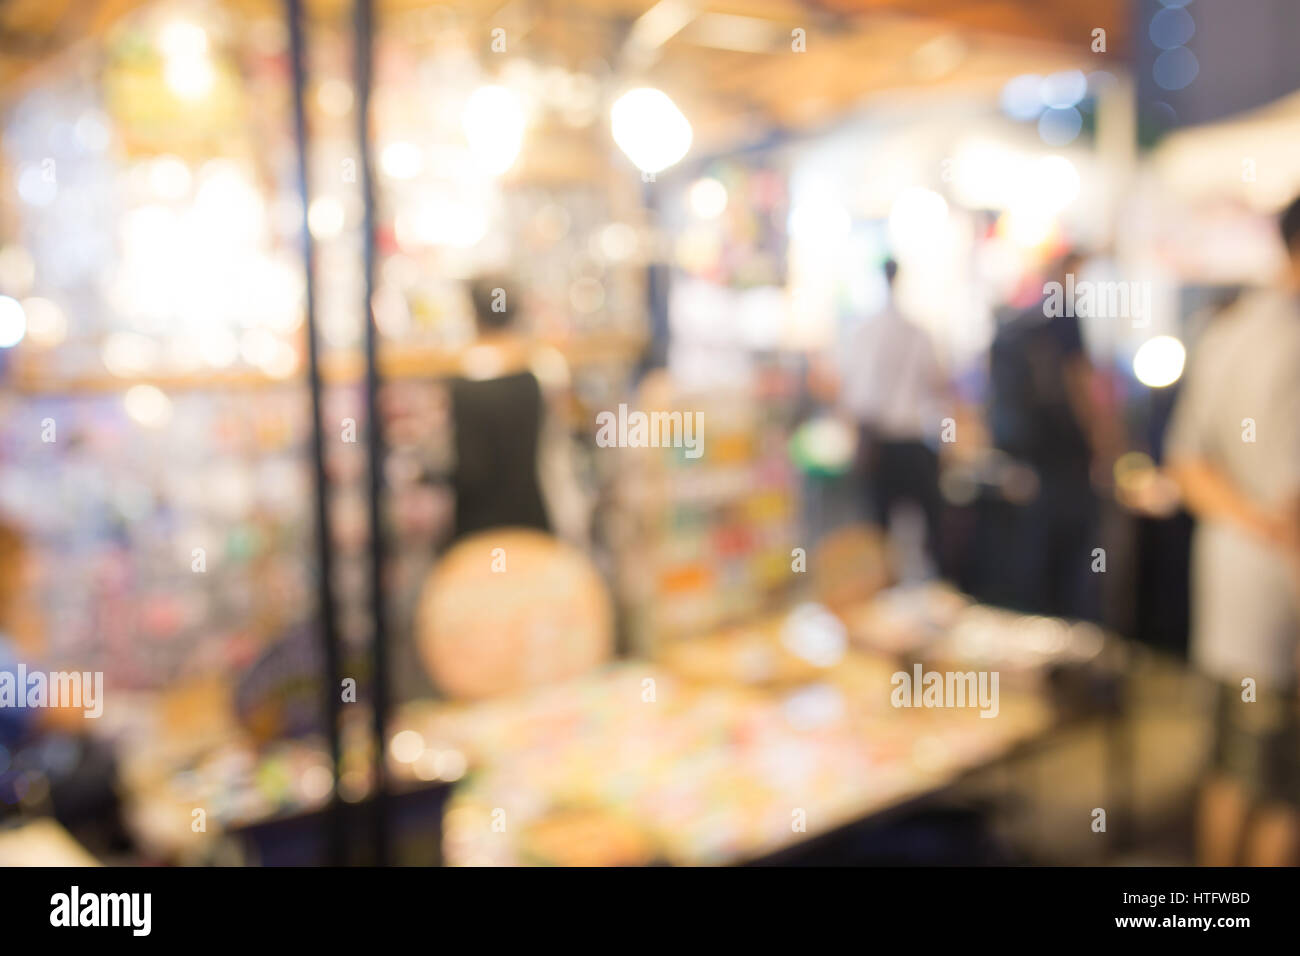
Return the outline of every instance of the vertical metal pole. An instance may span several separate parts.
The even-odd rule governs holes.
[[[357,129],[363,208],[365,351],[365,385],[370,487],[369,518],[371,529],[370,572],[373,629],[372,662],[374,769],[373,828],[377,866],[390,863],[387,811],[386,734],[389,706],[386,615],[383,575],[386,551],[386,538],[382,509],[385,447],[378,397],[380,379],[377,363],[377,333],[373,312],[373,300],[376,251],[370,115],[374,19],[373,0],[354,0],[354,63],[357,110]]]
[[[308,225],[309,188],[308,183],[308,140],[305,105],[306,59],[301,0],[285,0],[285,12],[289,27],[293,93],[297,180],[302,212],[300,238],[306,288],[306,330],[308,350],[308,376],[312,409],[312,454],[318,578],[319,627],[324,653],[324,710],[333,777],[332,797],[327,816],[328,859],[334,866],[345,862],[344,830],[338,784],[341,756],[340,720],[341,712],[341,656],[333,591],[333,550],[325,464],[322,392],[316,313],[314,243]]]
[[[671,273],[665,261],[654,260],[646,268],[645,300],[650,327],[650,339],[643,353],[637,373],[638,378],[653,369],[663,368],[667,364],[670,333],[668,318],[668,301],[670,293]],[[653,183],[645,183],[642,191],[643,203],[648,215],[652,219],[660,214],[659,196]]]

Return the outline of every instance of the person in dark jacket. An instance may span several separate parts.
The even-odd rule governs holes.
[[[1047,297],[1001,326],[991,347],[989,426],[994,446],[1031,470],[1036,479],[1031,494],[1016,507],[1004,566],[1011,579],[1007,591],[1013,604],[1023,611],[1095,620],[1099,614],[1099,595],[1090,565],[1097,542],[1098,501],[1094,489],[1094,470],[1104,461],[1099,414],[1091,398],[1092,367],[1085,348],[1079,320],[1073,309],[1059,313],[1047,307]],[[1082,256],[1069,252],[1059,260],[1052,278],[1061,283],[1082,264]]]
[[[529,367],[528,349],[513,327],[519,303],[519,290],[504,277],[487,276],[475,280],[470,287],[479,337],[462,359],[461,374],[449,383],[454,434],[455,463],[452,481],[455,494],[454,540],[488,528],[508,526],[552,530],[538,476],[538,457],[544,410],[543,393],[538,379]]]

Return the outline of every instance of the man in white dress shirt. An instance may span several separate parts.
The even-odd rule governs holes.
[[[890,259],[883,265],[891,296],[884,311],[860,324],[850,337],[841,361],[842,403],[859,425],[869,504],[873,518],[887,529],[897,504],[910,501],[920,508],[926,523],[926,547],[931,561],[938,565],[940,499],[938,483],[938,446],[946,380],[929,334],[900,313],[893,298],[898,264]]]

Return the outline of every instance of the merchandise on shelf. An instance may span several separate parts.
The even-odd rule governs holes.
[[[664,641],[702,634],[725,623],[743,621],[773,604],[793,581],[792,551],[798,544],[798,489],[796,473],[786,450],[793,417],[786,374],[779,361],[756,376],[753,389],[677,393],[662,380],[648,379],[636,399],[637,407],[697,416],[704,436],[697,456],[683,447],[619,448],[620,470],[618,539],[615,543],[620,593],[634,612],[633,647],[651,656]]]

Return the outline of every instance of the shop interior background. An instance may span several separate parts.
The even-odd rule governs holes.
[[[1187,357],[1213,315],[1285,270],[1276,214],[1300,191],[1300,8],[1283,0],[1001,0],[570,0],[551,2],[3,0],[0,4],[0,526],[0,669],[103,675],[102,717],[74,705],[0,708],[0,863],[604,865],[665,863],[1186,864],[1197,860],[1195,801],[1213,749],[1214,690],[1188,662],[1192,522],[1161,454]],[[1109,439],[1071,510],[1096,516],[1080,535],[1032,544],[1046,479],[999,443],[990,356],[1000,328],[1037,303],[1068,250],[1080,253],[1071,288],[1100,290],[1078,313],[1094,410]],[[541,411],[483,412],[512,456],[533,443],[549,530],[457,531],[457,385],[501,380],[516,367],[538,384]],[[858,354],[861,329],[889,309],[923,332],[937,370],[920,445],[934,458],[934,500],[903,493],[881,519],[852,381],[912,375],[908,350]],[[997,673],[997,709],[899,702],[897,674]],[[700,422],[698,457],[666,430],[660,443],[598,425],[621,408]],[[484,337],[469,285],[485,278],[510,295],[515,331]],[[1023,565],[1066,566],[1050,587]]]

